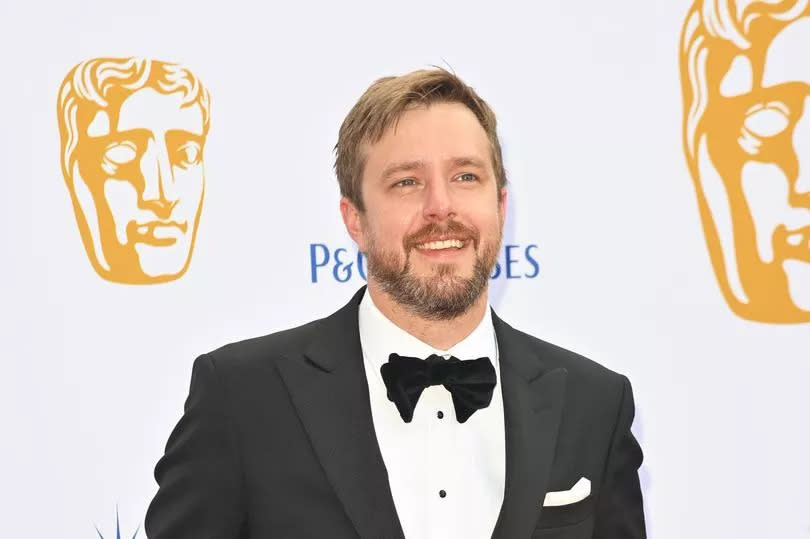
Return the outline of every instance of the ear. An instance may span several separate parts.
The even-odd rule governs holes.
[[[355,242],[361,252],[365,252],[365,237],[362,218],[363,214],[355,205],[355,204],[345,196],[340,199],[340,210],[344,224],[348,233]]]

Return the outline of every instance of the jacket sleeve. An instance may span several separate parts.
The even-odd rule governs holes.
[[[184,414],[170,435],[163,456],[156,465],[155,475],[159,488],[147,511],[145,522],[146,535],[151,539],[235,539],[246,536],[242,532],[245,521],[242,472],[224,390],[218,378],[214,363],[207,355],[201,355],[194,361],[189,394],[184,407]]]
[[[624,386],[621,405],[606,464],[603,483],[597,503],[594,534],[593,539],[642,539],[646,538],[643,504],[638,472],[643,460],[643,453],[631,430],[635,411],[631,385],[627,378],[623,377]]]

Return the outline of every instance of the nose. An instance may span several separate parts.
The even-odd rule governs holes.
[[[427,183],[425,190],[425,196],[423,208],[423,215],[426,220],[433,222],[440,222],[446,220],[455,216],[455,208],[452,194],[449,183],[442,178],[437,177],[430,179]]]
[[[161,219],[168,219],[174,206],[178,201],[171,164],[165,145],[156,143],[154,139],[150,139],[140,161],[140,168],[144,182],[141,198],[141,206],[153,212]]]

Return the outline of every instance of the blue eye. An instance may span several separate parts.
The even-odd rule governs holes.
[[[412,178],[406,178],[395,183],[395,186],[408,186],[415,185],[415,180]]]

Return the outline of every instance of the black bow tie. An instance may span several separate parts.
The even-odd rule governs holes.
[[[407,423],[411,422],[418,399],[425,388],[434,385],[443,385],[451,394],[458,422],[463,423],[477,410],[489,406],[496,383],[496,372],[488,356],[472,360],[460,360],[452,356],[446,360],[437,355],[432,355],[425,359],[401,356],[391,353],[388,362],[382,365],[381,373],[386,386],[388,399],[394,402],[403,420]]]

